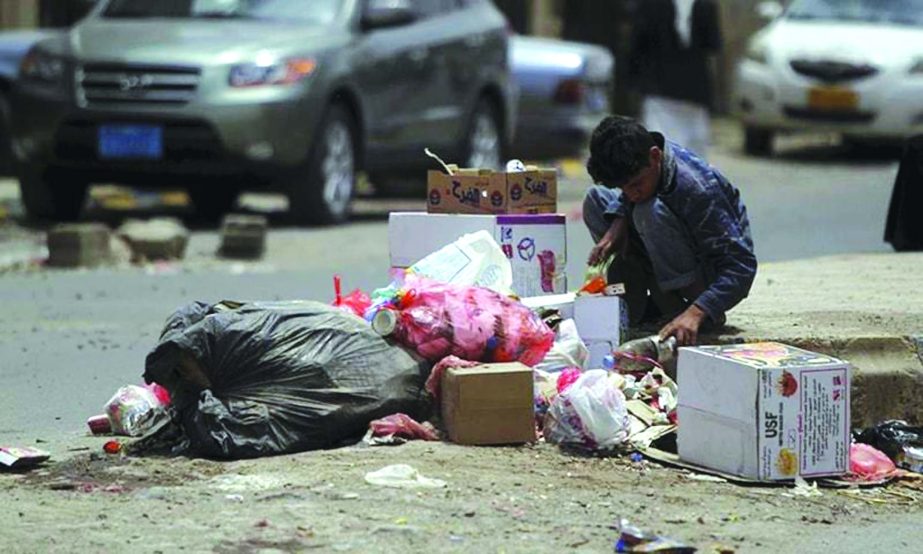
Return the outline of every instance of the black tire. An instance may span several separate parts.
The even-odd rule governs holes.
[[[210,186],[194,187],[187,190],[188,194],[192,203],[196,220],[205,223],[214,223],[220,221],[223,216],[235,209],[240,190],[235,186],[230,187],[223,183],[215,183]]]
[[[358,162],[359,142],[356,123],[347,109],[337,104],[330,106],[319,127],[312,150],[305,163],[287,185],[290,213],[295,221],[302,224],[329,225],[345,222],[349,218],[352,199],[355,193]]]
[[[507,150],[505,142],[505,136],[499,109],[490,99],[485,97],[480,99],[468,123],[463,145],[463,160],[466,167],[502,169],[504,157]],[[492,147],[488,147],[488,141],[480,134],[488,130],[482,125],[490,125],[495,135]]]
[[[6,92],[0,91],[0,175],[11,175],[13,172],[13,159],[10,120],[10,107],[8,98]]]
[[[749,155],[762,157],[771,156],[773,152],[774,132],[770,130],[756,127],[744,126],[744,152]]]
[[[88,186],[87,182],[69,177],[65,174],[34,168],[22,168],[17,170],[20,187],[20,195],[26,214],[33,219],[59,221],[75,221],[79,218],[86,200]]]

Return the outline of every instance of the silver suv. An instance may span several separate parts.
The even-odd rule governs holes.
[[[78,218],[91,182],[186,187],[199,214],[213,218],[230,209],[242,189],[268,189],[286,192],[294,219],[306,223],[336,223],[347,219],[358,169],[367,171],[375,183],[422,169],[428,162],[422,151],[425,146],[473,166],[498,166],[514,126],[505,19],[488,0],[104,0],[65,36],[40,42],[24,57],[12,101],[13,148],[24,206],[32,217],[59,219]]]

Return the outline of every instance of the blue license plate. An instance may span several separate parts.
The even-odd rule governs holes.
[[[98,127],[98,152],[101,159],[159,159],[163,157],[163,128],[155,125],[125,124],[106,124]]]

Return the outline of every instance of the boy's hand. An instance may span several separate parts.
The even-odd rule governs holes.
[[[624,249],[627,221],[623,218],[615,218],[607,231],[596,245],[592,248],[587,262],[589,266],[594,266],[603,262],[616,251]]]
[[[697,306],[693,304],[664,327],[660,332],[660,338],[665,339],[671,336],[676,338],[678,346],[691,346],[696,344],[698,330],[702,322],[706,316],[705,312]]]

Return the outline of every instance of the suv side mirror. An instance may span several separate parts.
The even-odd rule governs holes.
[[[410,0],[368,0],[361,19],[361,25],[364,30],[368,30],[400,26],[408,24],[412,22],[416,19],[416,14]]]
[[[756,11],[759,17],[764,20],[769,21],[776,19],[784,12],[784,7],[779,1],[764,1],[757,4]]]

